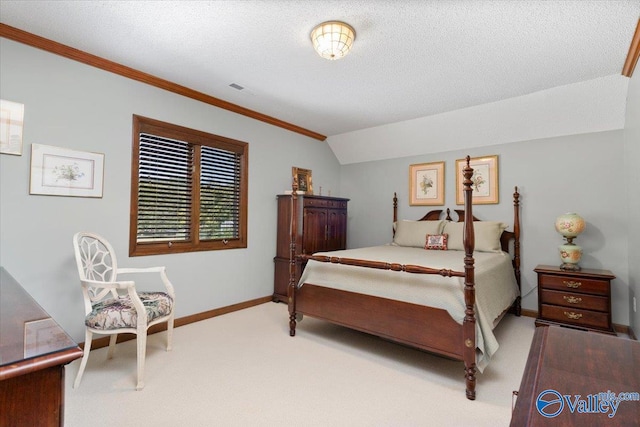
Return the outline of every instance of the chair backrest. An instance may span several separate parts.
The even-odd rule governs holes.
[[[81,281],[88,280],[102,282],[112,282],[116,280],[117,270],[117,261],[114,249],[106,239],[94,233],[84,232],[78,232],[73,237],[75,256],[79,276]],[[110,293],[112,297],[117,297],[117,293],[115,289],[104,289],[95,284],[88,288],[83,288],[83,293],[86,291],[85,297],[90,298],[90,303],[100,300]]]

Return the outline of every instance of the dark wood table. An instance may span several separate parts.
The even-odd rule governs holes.
[[[624,338],[556,326],[542,326],[536,328],[511,421],[512,427],[533,426],[635,426],[640,424],[640,342]],[[628,393],[618,404],[612,417],[613,408],[609,401],[610,394]]]
[[[82,356],[83,352],[61,327],[50,317],[4,268],[0,267],[0,427],[25,426],[35,427],[44,426],[64,426],[64,365]]]

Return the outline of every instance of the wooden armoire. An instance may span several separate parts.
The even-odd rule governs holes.
[[[298,201],[296,247],[296,254],[311,254],[317,252],[346,249],[347,213],[347,203],[349,199],[333,197],[306,195],[298,195]],[[275,267],[273,300],[287,302],[287,289],[289,282],[289,270],[291,253],[290,246],[291,235],[292,195],[278,195],[277,199],[278,213],[276,255],[274,259]],[[296,262],[296,281],[298,280],[304,267],[301,263]]]

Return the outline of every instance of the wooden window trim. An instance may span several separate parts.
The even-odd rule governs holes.
[[[129,256],[138,256],[215,250],[247,248],[248,192],[248,143],[140,116],[134,114],[133,119],[131,179],[130,229]],[[139,138],[141,132],[187,142],[197,145],[204,145],[222,149],[240,154],[241,160],[240,183],[240,201],[238,238],[232,239],[220,239],[200,241],[198,237],[199,210],[195,209],[191,211],[191,220],[192,240],[185,242],[168,242],[138,243],[137,238],[138,204],[139,169]],[[199,179],[192,179],[191,196],[199,201]],[[200,162],[200,150],[194,150],[194,162]]]

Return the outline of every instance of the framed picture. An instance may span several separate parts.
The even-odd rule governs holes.
[[[495,204],[499,203],[498,170],[498,155],[491,155],[489,156],[479,157],[470,159],[470,165],[474,170],[472,177],[472,204]],[[456,162],[456,204],[460,205],[464,205],[463,186],[463,169],[466,164],[466,159],[458,159]]]
[[[0,153],[16,155],[22,155],[22,142],[23,128],[24,108],[23,104],[13,102],[5,100],[0,100]]]
[[[434,162],[432,163],[414,164],[409,166],[410,198],[410,205],[444,205],[444,162]]]
[[[293,180],[297,182],[298,186],[298,193],[301,194],[313,195],[312,180],[312,170],[295,167],[292,167]]]
[[[47,145],[32,144],[31,159],[30,194],[84,197],[103,197],[104,154],[71,150]]]

